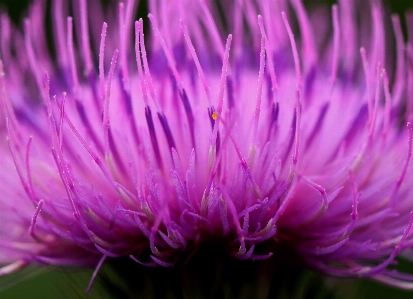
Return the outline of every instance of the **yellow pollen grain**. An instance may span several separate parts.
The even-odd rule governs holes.
[[[216,111],[214,111],[211,116],[213,120],[217,120],[218,116],[218,112]]]

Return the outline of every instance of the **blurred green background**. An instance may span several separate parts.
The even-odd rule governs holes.
[[[246,262],[231,261],[229,267],[234,270],[227,275],[214,273],[217,268],[203,261],[202,267],[196,264],[190,267],[197,269],[205,274],[207,278],[201,275],[199,279],[211,289],[204,292],[201,285],[198,289],[198,284],[192,285],[197,280],[189,276],[180,280],[176,277],[182,274],[179,270],[173,270],[160,268],[150,269],[134,264],[130,259],[131,266],[124,264],[113,267],[109,265],[104,265],[98,275],[91,292],[86,294],[86,289],[94,270],[45,269],[36,267],[30,267],[20,272],[0,278],[0,299],[30,298],[35,299],[76,298],[97,298],[101,299],[118,298],[215,298],[231,298],[235,296],[239,298],[276,298],[332,298],[343,299],[352,298],[369,299],[388,298],[409,299],[413,298],[413,293],[396,289],[368,280],[341,280],[322,277],[311,271],[303,269],[284,269],[278,270],[278,274],[268,280],[264,277],[256,280],[247,278],[259,273],[260,266]],[[29,1],[23,0],[0,0],[0,7],[3,7],[16,23],[24,17]],[[413,0],[384,0],[385,5],[394,13],[403,15],[406,10],[413,10]],[[233,291],[234,281],[221,285],[220,276],[224,279],[234,276],[235,284],[243,282],[239,293]],[[409,273],[413,273],[413,264],[400,259],[400,269]],[[331,0],[304,1],[307,6],[323,4],[331,5],[337,1]],[[176,290],[180,285],[184,286],[186,291]],[[146,15],[147,11],[139,11],[140,16]],[[248,263],[243,265],[238,263]]]
[[[103,266],[98,275],[90,293],[85,293],[92,274],[92,270],[77,271],[63,270],[48,270],[32,267],[11,275],[0,278],[0,299],[28,298],[35,299],[65,299],[74,298],[97,299],[109,299],[113,298],[132,299],[138,298],[157,299],[168,298],[172,299],[191,298],[230,299],[234,298],[245,299],[264,299],[268,298],[287,299],[383,299],[391,298],[400,299],[413,299],[413,292],[396,289],[370,280],[346,280],[324,277],[309,270],[294,267],[280,266],[275,274],[267,269],[275,264],[267,261],[262,262],[234,261],[223,263],[219,260],[209,261],[209,266],[204,263],[201,268],[196,262],[196,270],[187,267],[182,270],[158,267],[154,268],[147,268],[139,265],[129,259],[123,261],[123,265],[114,268],[109,265]],[[400,270],[413,274],[413,264],[401,261]]]

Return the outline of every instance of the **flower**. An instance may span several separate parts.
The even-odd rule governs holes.
[[[413,277],[388,268],[398,254],[413,245],[413,201],[411,156],[412,146],[411,103],[413,72],[413,51],[410,43],[405,46],[398,16],[393,17],[396,63],[388,59],[393,48],[386,45],[385,14],[379,2],[373,2],[369,12],[358,12],[356,3],[344,0],[332,7],[331,20],[326,12],[308,13],[300,0],[280,1],[239,1],[235,3],[206,1],[150,2],[150,40],[144,40],[143,19],[135,22],[135,52],[132,51],[133,20],[137,4],[133,0],[119,4],[117,16],[109,10],[105,15],[99,3],[81,0],[73,6],[76,22],[70,17],[64,19],[69,7],[67,1],[53,1],[52,9],[53,48],[48,48],[43,21],[46,10],[44,1],[34,1],[22,35],[3,14],[1,21],[1,110],[0,237],[0,263],[4,264],[0,274],[9,273],[31,263],[80,266],[95,265],[97,272],[105,259],[126,256],[145,265],[171,266],[192,255],[207,242],[218,239],[235,256],[241,259],[267,259],[280,243],[298,253],[306,264],[327,274],[343,277],[370,277],[399,287],[412,288]],[[296,21],[300,38],[294,37],[291,20]],[[225,19],[220,21],[217,10],[225,12]],[[362,15],[360,27],[354,23]],[[102,18],[116,21],[106,24]]]

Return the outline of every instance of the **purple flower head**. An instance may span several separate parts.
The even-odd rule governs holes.
[[[389,268],[398,254],[413,245],[413,168],[411,164],[412,141],[413,49],[410,43],[405,44],[398,16],[392,16],[393,31],[388,26],[388,17],[377,0],[362,12],[354,1],[343,0],[329,12],[322,10],[307,12],[300,0],[278,1],[175,1],[149,1],[149,19],[134,21],[137,2],[131,0],[105,11],[97,1],[52,1],[51,27],[54,47],[48,46],[43,22],[46,12],[45,1],[34,1],[22,30],[16,29],[5,15],[1,16],[0,113],[0,252],[1,274],[9,273],[31,263],[100,267],[106,259],[126,256],[145,265],[171,266],[192,255],[207,242],[218,240],[238,259],[269,259],[281,244],[298,253],[306,264],[328,274],[341,277],[369,277],[401,287],[412,288],[413,276],[398,273]],[[72,11],[75,18],[65,16]],[[149,29],[145,39],[144,27]]]

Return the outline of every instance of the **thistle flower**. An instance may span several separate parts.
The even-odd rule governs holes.
[[[378,1],[372,3],[369,12],[359,12],[355,1],[340,1],[330,13],[308,13],[300,0],[221,2],[217,5],[207,1],[149,2],[150,12],[145,27],[150,27],[150,38],[145,40],[143,19],[133,22],[137,3],[131,0],[106,13],[97,2],[80,0],[71,7],[76,18],[67,17],[70,5],[62,0],[52,2],[53,57],[44,32],[45,1],[33,2],[22,33],[3,15],[1,19],[1,34],[0,203],[0,252],[1,274],[6,274],[32,263],[58,265],[95,266],[97,272],[105,259],[126,256],[143,265],[169,267],[188,258],[206,243],[218,240],[238,259],[269,259],[279,244],[298,253],[307,265],[330,275],[342,277],[370,277],[399,287],[412,288],[413,276],[399,273],[389,268],[398,254],[413,245],[413,201],[411,155],[412,139],[413,49],[410,43],[405,44],[398,16],[393,16],[393,35],[386,28],[387,17]],[[386,44],[388,36],[395,40],[395,46]],[[225,20],[220,20],[218,11],[224,12]],[[354,21],[362,15],[360,25]]]

